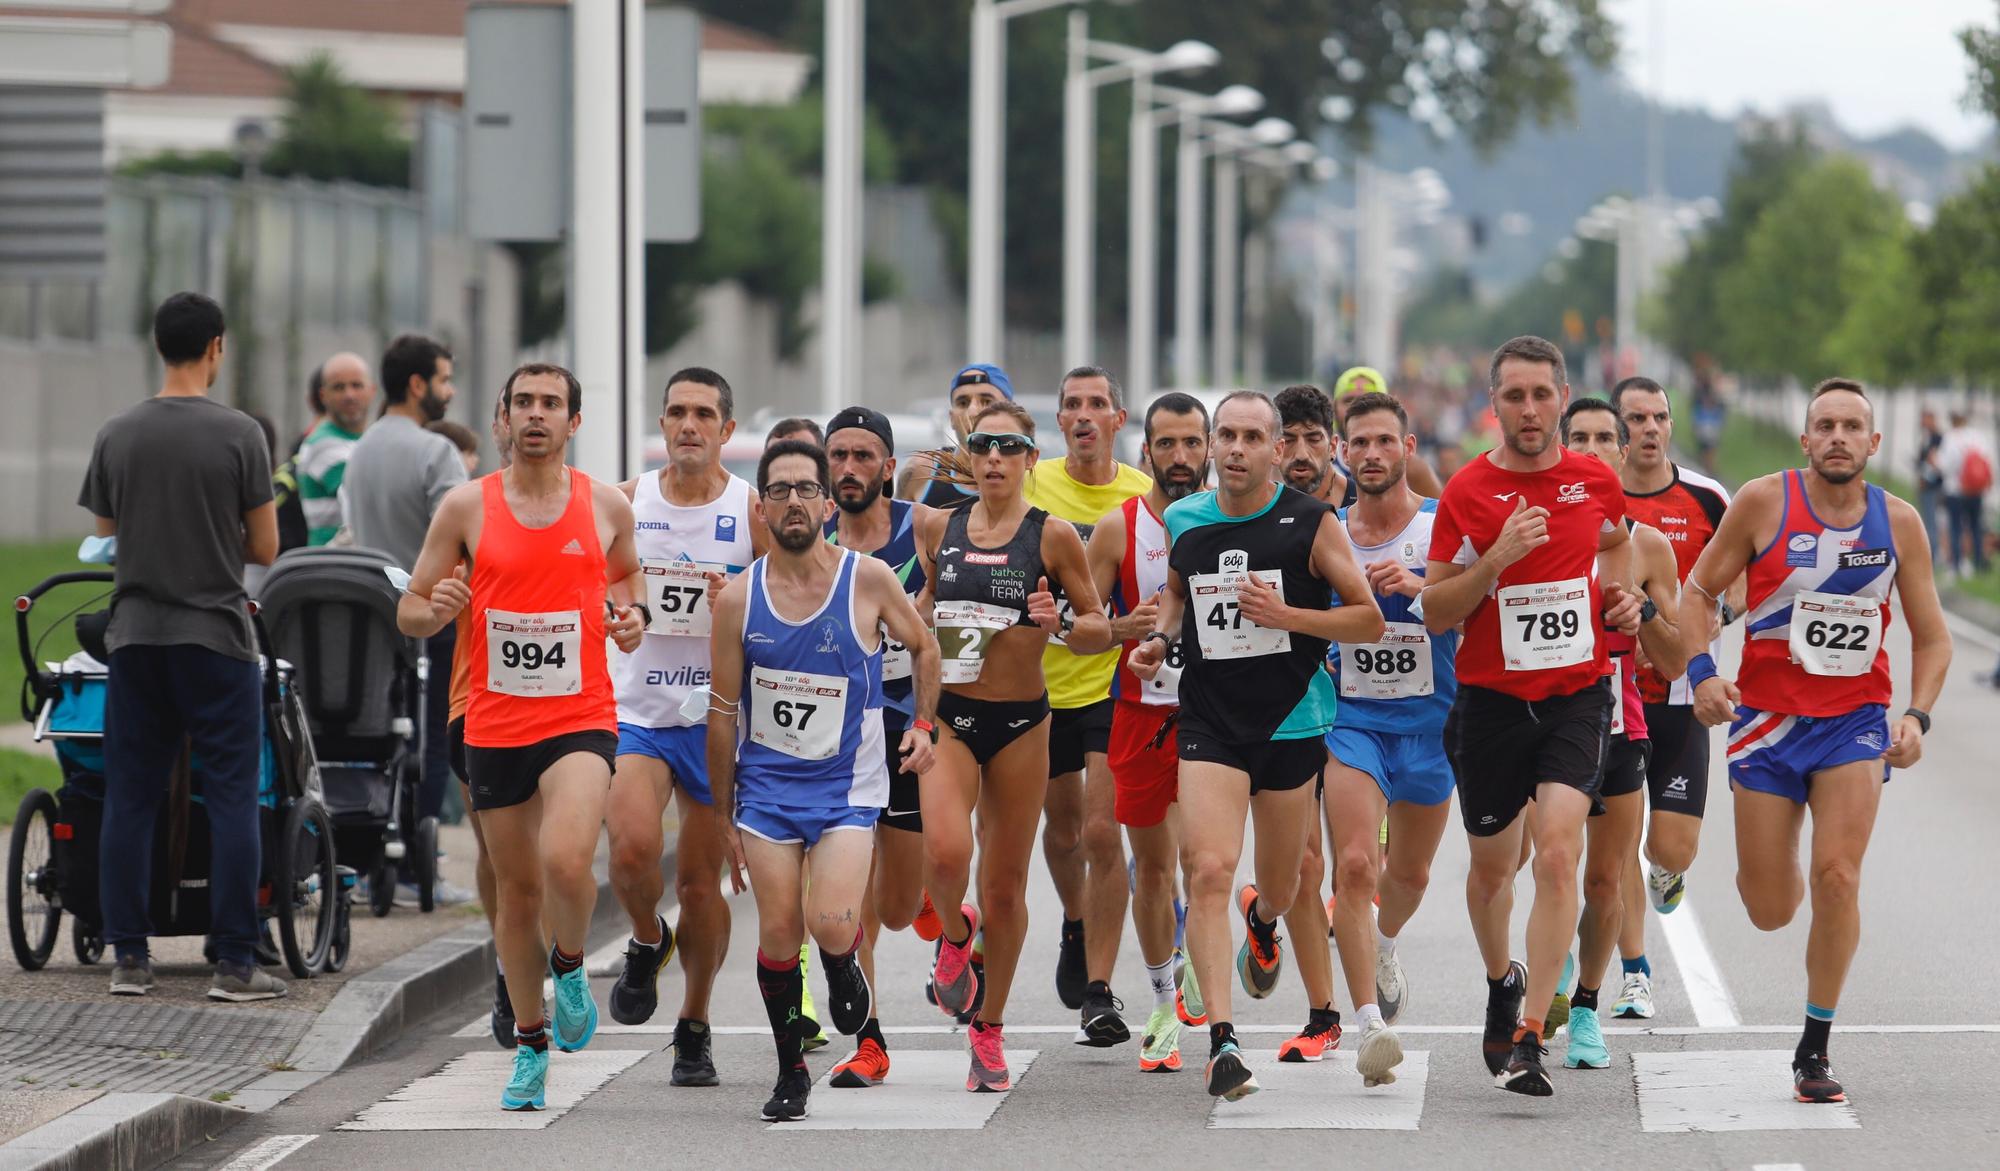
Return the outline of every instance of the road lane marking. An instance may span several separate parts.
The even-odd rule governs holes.
[[[1600,1027],[1605,1036],[1797,1036],[1799,1024],[1704,1026],[1625,1026],[1606,1023]],[[1844,1033],[1879,1035],[2000,1034],[2000,1024],[1851,1025],[1841,1022],[1838,1031]],[[654,1021],[632,1027],[608,1021],[600,1021],[598,1036],[671,1036],[674,1024]],[[963,1026],[885,1026],[881,1028],[886,1036],[955,1036],[965,1033]],[[1398,1026],[1398,1035],[1459,1036],[1479,1035],[1483,1030],[1481,1026]],[[1005,1026],[1011,1036],[1044,1035],[1074,1037],[1076,1025],[1010,1025]],[[714,1025],[710,1031],[717,1036],[770,1036],[769,1025]],[[451,1034],[456,1040],[488,1037],[490,1019],[482,1013]],[[1240,1034],[1295,1035],[1297,1026],[1239,1024],[1235,1030]]]
[[[648,1050],[596,1049],[579,1053],[552,1053],[544,1111],[508,1112],[499,1107],[499,1092],[507,1083],[514,1057],[508,1052],[486,1049],[466,1053],[435,1073],[417,1079],[338,1127],[344,1131],[512,1130],[543,1130],[609,1081],[652,1053]]]
[[[1797,1163],[1767,1163],[1767,1164],[1754,1164],[1751,1171],[1805,1171],[1805,1165]]]
[[[1363,1087],[1351,1053],[1338,1050],[1319,1063],[1281,1063],[1273,1050],[1244,1053],[1264,1091],[1233,1103],[1215,1100],[1207,1124],[1210,1129],[1297,1129],[1418,1130],[1429,1068],[1427,1051],[1408,1052],[1398,1070],[1396,1083],[1371,1089]]]
[[[316,1139],[317,1135],[283,1135],[273,1136],[242,1152],[221,1167],[219,1171],[266,1171]]]
[[[1736,1004],[1724,981],[1690,900],[1686,897],[1673,913],[1655,916],[1681,975],[1681,981],[1699,1025],[1707,1027],[1727,1027],[1741,1024]]]
[[[1006,1054],[1015,1089],[1006,1093],[967,1093],[965,1086],[969,1058],[961,1051],[900,1051],[893,1054],[890,1078],[880,1085],[865,1089],[839,1089],[830,1087],[831,1070],[817,1082],[810,1100],[811,1115],[800,1121],[770,1124],[766,1132],[779,1133],[808,1130],[982,1130],[1011,1093],[1018,1092],[1039,1052],[1012,1049]]]
[[[1848,1103],[1804,1104],[1796,1101],[1783,1080],[1793,1054],[1788,1051],[1725,1050],[1694,1052],[1640,1052],[1631,1054],[1643,1131],[1650,1132],[1703,1132],[1814,1129],[1859,1129],[1861,1124]]]

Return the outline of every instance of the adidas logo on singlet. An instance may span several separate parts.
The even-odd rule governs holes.
[[[583,550],[578,539],[572,538],[562,549],[560,552],[565,555],[583,555]]]

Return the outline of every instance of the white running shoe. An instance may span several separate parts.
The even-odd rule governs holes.
[[[1407,1005],[1408,989],[1398,952],[1378,950],[1376,969],[1376,1002],[1382,1013],[1385,1024],[1394,1025]]]
[[[1632,972],[1625,975],[1620,995],[1612,1008],[1612,1016],[1622,1018],[1650,1019],[1656,1014],[1649,975],[1643,972]]]
[[[1649,863],[1646,880],[1653,909],[1661,915],[1671,914],[1680,905],[1685,893],[1685,877],[1682,873],[1670,871]]]
[[[1401,1063],[1404,1055],[1400,1042],[1393,1030],[1383,1024],[1371,1024],[1364,1033],[1357,1052],[1356,1063],[1365,1087],[1371,1088],[1392,1083],[1396,1080],[1395,1067]]]

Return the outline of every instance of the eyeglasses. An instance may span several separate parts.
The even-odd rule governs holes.
[[[763,489],[762,494],[765,499],[772,502],[782,502],[795,498],[802,501],[810,501],[820,498],[826,491],[825,487],[817,481],[780,482],[771,482]]]
[[[974,432],[965,437],[964,446],[968,453],[974,456],[986,456],[996,447],[1003,456],[1017,456],[1037,448],[1033,438],[1017,433],[996,433]]]

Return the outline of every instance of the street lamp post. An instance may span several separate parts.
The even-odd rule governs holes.
[[[1255,112],[1263,106],[1263,96],[1249,86],[1233,85],[1211,96],[1162,86],[1153,87],[1153,93],[1165,100],[1148,118],[1154,134],[1163,119],[1174,119],[1179,133],[1176,167],[1175,379],[1178,384],[1195,387],[1201,380],[1200,333],[1202,176],[1204,119],[1214,116],[1232,116]],[[1134,321],[1135,355],[1142,341],[1148,356],[1147,374],[1151,374],[1151,357],[1157,324],[1150,311],[1152,298],[1147,294],[1148,316]],[[1150,393],[1152,386],[1135,382],[1141,393]],[[1134,171],[1135,182],[1145,178],[1145,173]],[[1135,286],[1132,297],[1136,309],[1139,289]],[[1152,247],[1149,231],[1145,247]]]
[[[1229,387],[1237,378],[1237,325],[1240,293],[1241,163],[1283,170],[1292,164],[1287,156],[1270,149],[1294,140],[1296,129],[1282,118],[1266,118],[1245,132],[1219,123],[1209,143],[1215,156],[1212,239],[1210,344],[1213,388]],[[1308,144],[1292,143],[1317,157],[1317,152]]]
[[[862,187],[861,176],[865,0],[827,0],[826,13],[821,320],[819,337],[822,360],[820,411],[829,417],[854,398],[860,384],[861,319]]]

